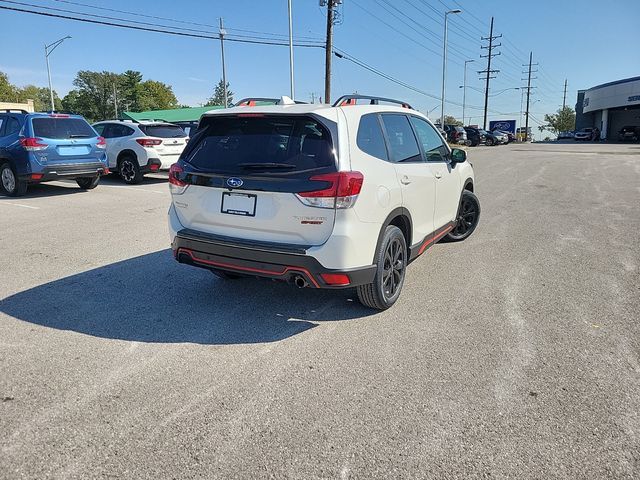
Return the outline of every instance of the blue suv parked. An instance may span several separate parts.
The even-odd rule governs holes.
[[[31,113],[21,110],[0,110],[0,190],[5,194],[11,196],[25,195],[29,184],[65,179],[75,179],[80,188],[88,190],[97,187],[101,175],[109,173],[106,154],[106,143],[82,116],[65,114]]]

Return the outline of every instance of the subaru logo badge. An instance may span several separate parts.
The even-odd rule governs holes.
[[[236,188],[241,187],[243,184],[243,180],[239,178],[233,177],[226,180],[228,181],[226,182],[229,187]]]

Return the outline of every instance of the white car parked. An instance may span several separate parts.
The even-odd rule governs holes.
[[[198,131],[168,175],[173,200],[168,213],[173,254],[179,262],[205,268],[224,279],[249,275],[293,282],[300,287],[327,288],[356,288],[361,303],[376,309],[388,309],[400,296],[407,265],[440,239],[463,240],[473,232],[479,221],[480,205],[474,192],[474,173],[463,149],[451,149],[426,117],[403,102],[351,94],[332,105],[295,104],[284,96],[279,106],[235,107],[204,114]],[[368,100],[368,105],[357,104],[357,100]],[[391,106],[380,102],[400,104]]]
[[[179,126],[164,122],[138,122],[113,120],[95,123],[92,127],[106,140],[108,163],[111,171],[118,172],[125,183],[130,184],[140,183],[143,179],[144,174],[169,169],[172,164],[176,162],[187,144],[188,136]]]

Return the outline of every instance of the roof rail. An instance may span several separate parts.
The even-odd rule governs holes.
[[[23,109],[14,109],[8,108],[10,109],[2,109],[1,111],[5,112],[6,113],[16,112],[17,113],[28,114],[29,112]]]
[[[335,107],[339,106],[356,105],[358,100],[370,100],[369,105],[377,105],[381,102],[383,102],[401,105],[403,108],[414,109],[411,105],[406,102],[388,98],[382,97],[365,95],[355,94],[349,95],[344,95],[339,98],[334,102],[333,106]]]
[[[264,103],[268,105],[277,105],[281,104],[281,98],[252,97],[248,97],[236,102],[233,106],[237,107],[240,106],[256,106],[257,102]],[[299,101],[295,101],[296,104],[305,104],[306,102]]]

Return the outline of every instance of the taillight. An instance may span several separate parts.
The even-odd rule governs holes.
[[[99,136],[98,139],[96,146],[98,148],[102,149],[106,149],[106,145],[107,146],[105,138],[101,136]]]
[[[311,181],[326,182],[329,184],[326,188],[319,190],[296,193],[297,197],[305,204],[309,206],[321,208],[333,208],[344,209],[352,207],[355,203],[361,190],[364,178],[362,173],[355,171],[350,171],[346,172],[339,172],[314,176],[310,178]]]
[[[44,143],[40,143],[44,141],[40,138],[32,137],[21,138],[20,141],[21,145],[28,151],[37,151],[45,149],[49,146]]]
[[[136,138],[136,142],[140,144],[141,146],[145,147],[156,146],[162,144],[162,140],[158,139],[146,138]]]
[[[183,169],[178,163],[174,163],[176,164],[171,165],[169,172],[169,186],[171,193],[179,195],[184,193],[189,184],[179,179],[180,173],[183,173]]]

